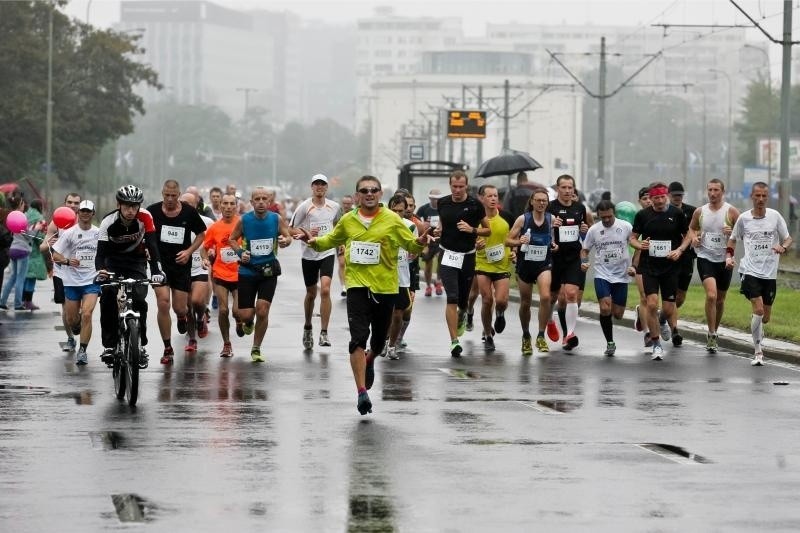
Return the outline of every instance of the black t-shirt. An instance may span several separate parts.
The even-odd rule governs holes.
[[[587,222],[585,205],[580,202],[573,201],[570,206],[566,206],[557,199],[550,201],[547,211],[554,217],[558,217],[562,219],[562,226],[570,228],[578,226],[573,231],[579,232],[580,225]],[[554,260],[567,261],[577,259],[580,255],[582,244],[580,236],[570,241],[561,243],[561,238],[565,231],[558,228],[554,228],[554,240],[559,246],[558,250],[554,254]]]
[[[416,213],[417,217],[426,222],[431,222],[431,217],[438,216],[438,209],[432,207],[429,203],[423,205],[419,207]]]
[[[689,273],[693,271],[694,267],[694,261],[696,254],[693,247],[689,247],[682,255],[680,260],[678,261],[682,267],[682,271]],[[693,214],[696,209],[696,207],[683,203],[679,209],[682,211],[687,221],[687,227],[690,225]]]
[[[450,194],[440,199],[438,203],[438,210],[442,232],[439,245],[447,250],[464,253],[474,250],[477,237],[475,234],[464,232],[458,229],[457,224],[461,219],[476,229],[486,215],[485,208],[476,198],[469,196],[462,202],[454,202]]]
[[[191,267],[191,260],[185,265],[179,265],[175,264],[175,258],[178,253],[190,247],[193,240],[192,233],[199,235],[206,231],[206,226],[196,209],[181,201],[181,211],[174,217],[167,217],[163,211],[163,202],[158,202],[146,208],[152,216],[158,238],[158,246],[162,263],[170,266]]]
[[[639,211],[635,216],[633,224],[633,232],[641,236],[641,240],[650,239],[652,248],[654,241],[669,241],[671,246],[670,250],[674,250],[680,246],[684,236],[688,231],[689,223],[681,209],[669,205],[666,211],[658,212],[651,207]],[[659,274],[673,269],[680,266],[680,262],[675,262],[665,257],[652,257],[650,252],[642,249],[640,259],[640,269],[651,274]]]

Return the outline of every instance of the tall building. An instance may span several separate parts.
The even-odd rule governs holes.
[[[247,14],[222,7],[207,1],[190,2],[172,1],[121,1],[120,31],[141,31],[141,45],[146,49],[141,61],[149,64],[158,72],[163,91],[146,88],[143,95],[146,101],[172,100],[186,104],[205,104],[218,106],[235,119],[241,117],[246,105],[257,105],[270,108],[268,99],[274,92],[274,73],[273,69],[274,39],[270,33],[255,31],[253,18]]]

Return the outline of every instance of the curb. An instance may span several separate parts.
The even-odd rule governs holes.
[[[753,348],[752,339],[749,333],[728,328],[720,327],[718,331],[718,344],[720,348],[736,351],[735,355],[750,359]],[[779,340],[765,339],[762,345],[764,357],[792,364],[800,365],[800,345]],[[684,338],[705,344],[707,337],[707,330],[704,324],[679,319],[678,323],[681,334]],[[591,302],[583,302],[580,307],[579,316],[599,320],[600,313],[598,304]],[[613,321],[615,326],[625,326],[633,328],[635,318],[634,310],[626,310],[622,319]],[[517,289],[510,289],[509,300],[519,303],[519,294]],[[534,291],[532,299],[532,307],[538,308],[538,294]]]

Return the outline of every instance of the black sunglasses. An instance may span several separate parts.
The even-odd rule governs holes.
[[[361,194],[376,194],[380,192],[380,188],[374,187],[372,188],[362,188],[357,191]]]

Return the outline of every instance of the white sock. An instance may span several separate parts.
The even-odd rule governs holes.
[[[760,345],[762,337],[763,327],[762,321],[763,317],[759,315],[753,314],[751,318],[751,330],[753,341],[756,346]]]
[[[577,303],[567,303],[565,315],[567,327],[568,334],[573,334],[577,323],[578,311],[578,307]]]

